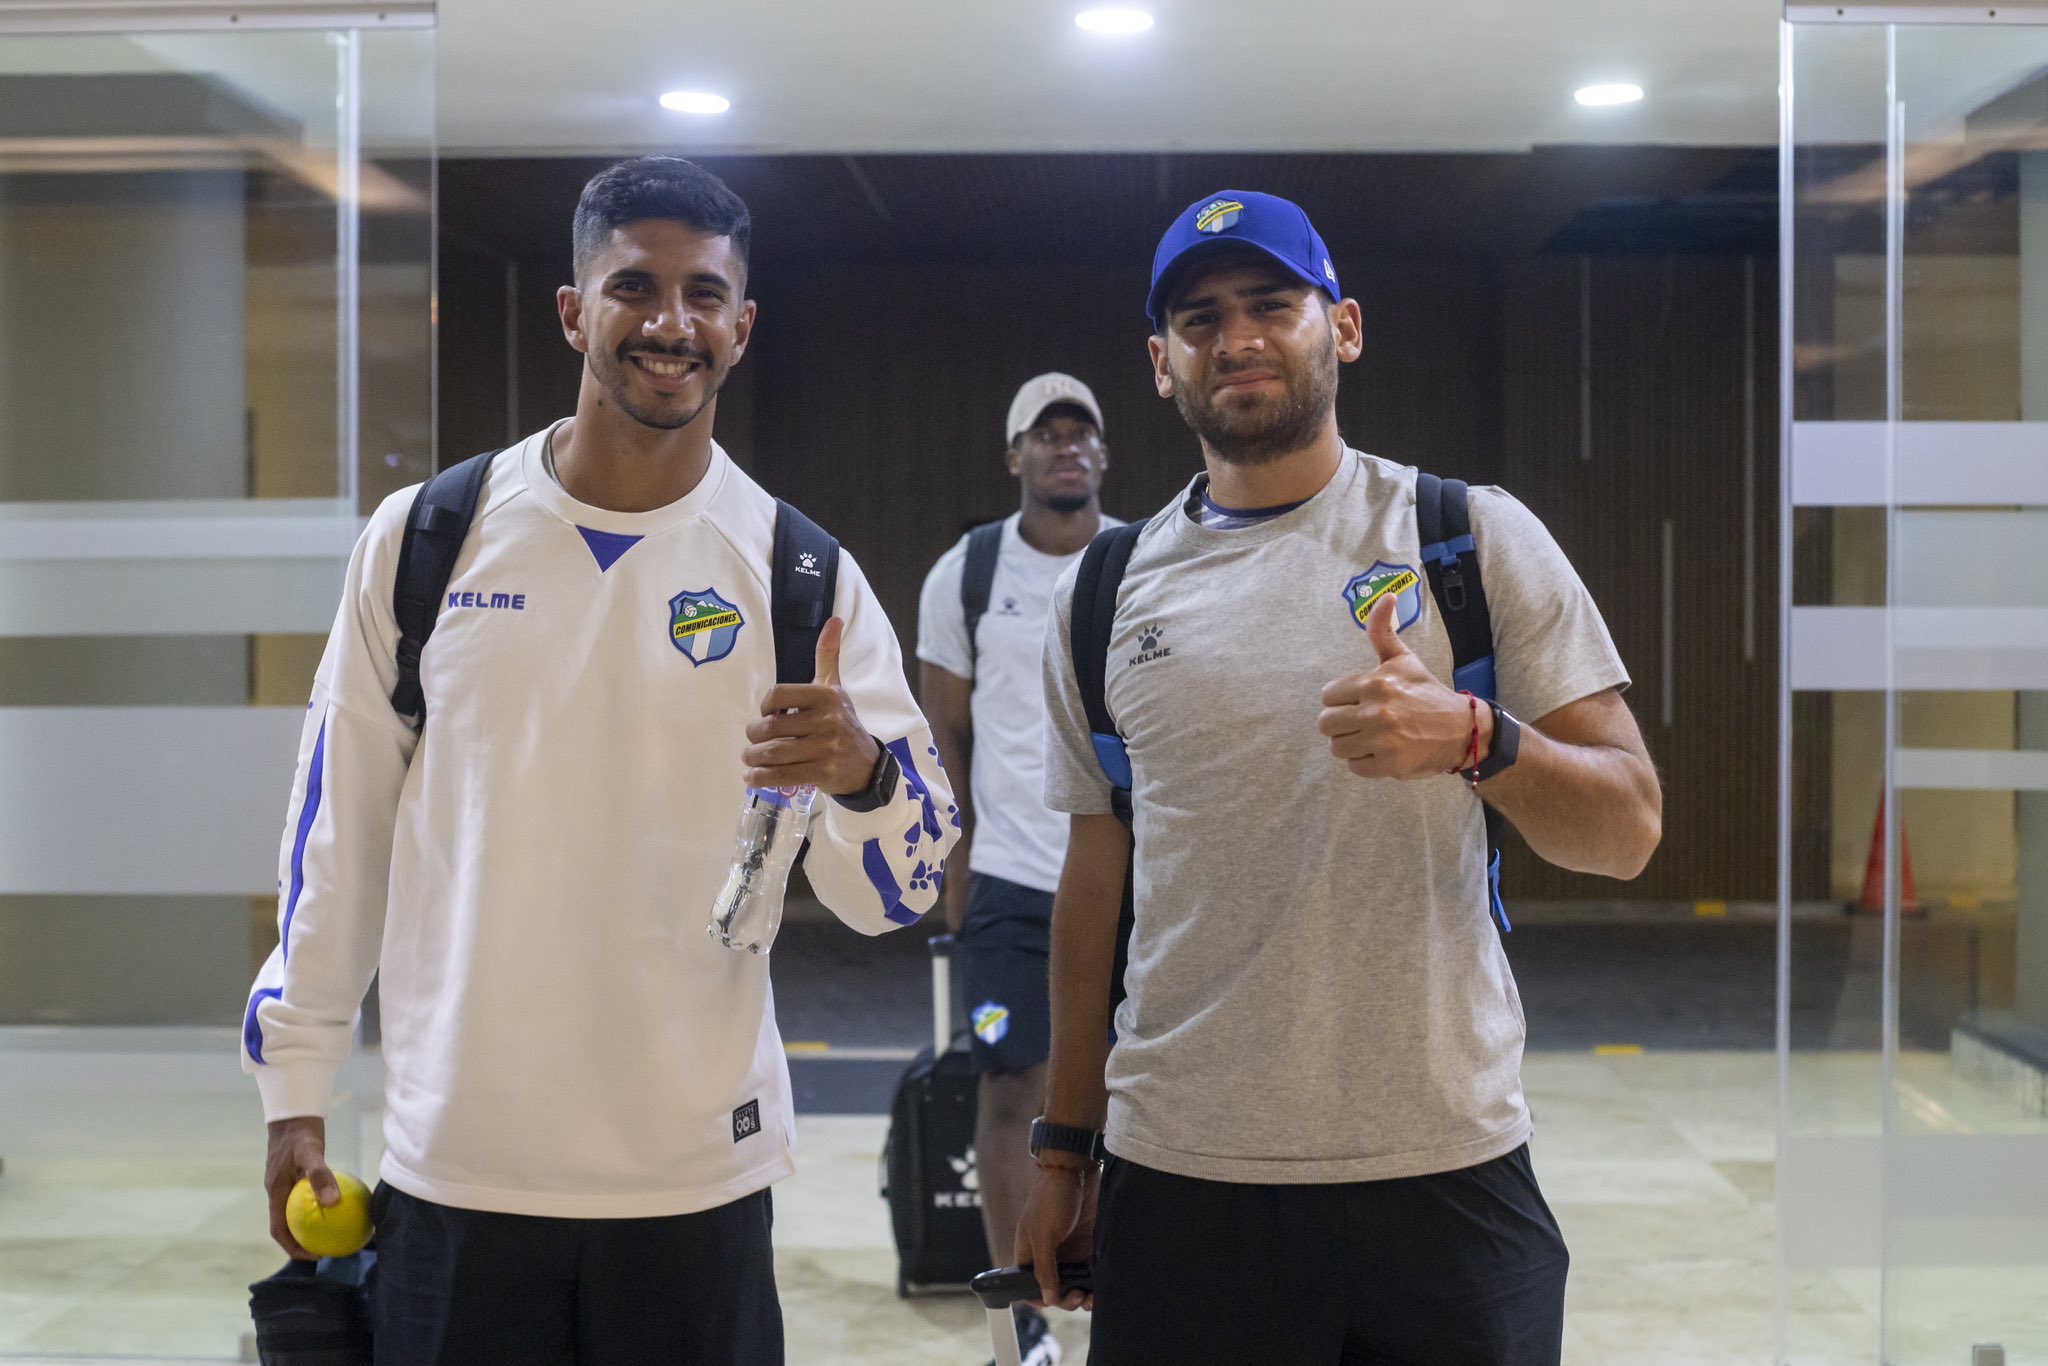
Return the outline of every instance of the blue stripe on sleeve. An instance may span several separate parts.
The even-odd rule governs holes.
[[[262,1031],[258,1016],[258,1009],[265,1000],[281,999],[282,991],[277,988],[265,988],[253,993],[246,1012],[243,1036],[246,1050],[253,1061],[260,1065],[264,1064]]]
[[[894,877],[888,858],[882,851],[878,840],[871,839],[864,842],[862,860],[864,870],[881,901],[885,917],[893,923],[900,925],[912,925],[918,923],[920,916],[903,905],[901,889]]]
[[[323,720],[309,767],[306,790],[296,834],[291,860],[291,882],[281,936],[281,951],[288,962],[291,923],[303,889],[303,865],[305,848],[320,805],[324,771],[325,724]]]
[[[920,825],[934,842],[942,836],[942,830],[936,806],[931,797],[929,787],[923,779],[913,756],[909,737],[904,737],[887,743],[886,748],[897,757],[903,780],[920,801],[921,808]]]

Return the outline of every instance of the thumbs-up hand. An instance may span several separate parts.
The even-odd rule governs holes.
[[[844,630],[843,620],[835,616],[821,630],[815,652],[814,681],[808,684],[777,684],[761,700],[762,716],[745,729],[749,743],[741,755],[747,786],[766,789],[811,785],[830,795],[848,795],[867,789],[881,757],[880,745],[861,723],[849,696],[839,684],[839,658]]]
[[[1365,626],[1377,660],[1372,671],[1334,680],[1322,689],[1318,730],[1330,740],[1331,753],[1360,777],[1407,779],[1442,775],[1466,763],[1476,716],[1468,698],[1442,685],[1400,637],[1396,622],[1397,594],[1389,592],[1372,607]],[[1490,711],[1480,708],[1481,725],[1491,720]]]

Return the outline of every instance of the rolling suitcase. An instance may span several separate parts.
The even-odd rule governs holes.
[[[931,940],[934,991],[932,1048],[921,1051],[900,1079],[892,1104],[890,1129],[883,1156],[884,1183],[899,1260],[898,1295],[939,1289],[962,1289],[988,1263],[974,1144],[978,1081],[962,1034],[955,1035],[949,970],[953,938],[944,934]]]

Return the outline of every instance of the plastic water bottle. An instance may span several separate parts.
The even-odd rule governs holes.
[[[787,877],[806,836],[817,789],[809,785],[783,789],[748,789],[738,827],[734,860],[713,907],[708,932],[721,943],[732,950],[763,954],[770,950],[782,920]]]

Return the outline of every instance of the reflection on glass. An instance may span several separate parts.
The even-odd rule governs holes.
[[[362,513],[432,469],[433,31],[258,30],[231,31],[0,37],[0,767],[0,1148],[11,1203],[0,1238],[37,1237],[92,1276],[38,1270],[25,1301],[0,1284],[0,1354],[240,1358],[248,1282],[276,1268],[259,1189],[263,1130],[253,1094],[233,1063],[248,979],[274,943],[278,838],[300,719]],[[351,1063],[329,1131],[336,1161],[373,1171],[378,1088],[375,1055]]]
[[[1794,889],[1852,909],[1833,923],[1790,922],[1791,1039],[1784,1063],[1780,1200],[1782,1353],[1786,1361],[1968,1362],[1974,1344],[2001,1344],[2009,1361],[2048,1361],[2048,815],[2048,502],[2039,459],[2048,412],[2048,200],[2038,158],[2048,153],[2048,32],[2016,24],[1793,26],[1790,233],[1796,584],[1789,611],[1794,641],[1819,646],[1794,665],[1793,785],[1828,824],[1825,885]],[[1825,1002],[1801,994],[1811,983],[1840,983]]]

